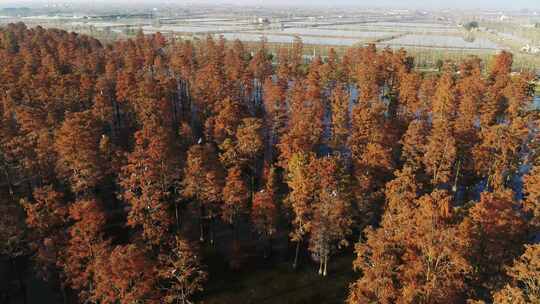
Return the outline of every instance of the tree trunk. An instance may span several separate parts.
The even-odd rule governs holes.
[[[453,188],[454,189],[452,189],[455,194],[457,191],[457,187],[460,174],[461,166],[461,160],[458,161],[456,176],[455,177]]]
[[[180,217],[178,208],[178,204],[175,204],[175,217],[176,219],[177,233],[181,232],[180,231]]]
[[[181,293],[182,304],[186,304],[187,302],[186,296],[185,293],[184,288],[181,289],[182,295]]]
[[[204,206],[201,205],[200,208],[199,225],[200,223],[200,241],[203,242],[204,242],[204,222],[203,224],[204,216]]]
[[[293,269],[296,269],[298,264],[298,260],[300,245],[300,241],[298,241],[297,244],[296,248],[294,261],[293,264]]]
[[[250,209],[253,205],[253,202],[255,186],[255,174],[256,174],[255,170],[255,165],[254,165],[250,174],[250,196],[249,198],[250,206],[249,205]]]
[[[210,218],[209,223],[210,242],[211,245],[214,245],[214,231],[213,222],[213,218],[214,217]]]
[[[117,101],[113,99],[113,106],[114,110],[112,126],[112,135],[111,133],[114,142],[117,142],[119,135],[121,127],[121,116],[118,102]]]
[[[204,232],[202,219],[201,218],[200,225],[200,242],[204,242]]]
[[[325,255],[324,260],[324,265],[323,276],[327,276],[327,267],[328,259],[328,255]]]
[[[14,192],[12,183],[7,164],[4,163],[3,165],[4,173],[8,185],[9,193],[11,198],[14,199]]]

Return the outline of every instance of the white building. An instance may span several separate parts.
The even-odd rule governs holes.
[[[521,49],[522,52],[533,54],[540,54],[540,46],[532,46],[528,44],[524,46]]]

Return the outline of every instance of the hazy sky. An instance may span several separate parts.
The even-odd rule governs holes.
[[[374,0],[275,0],[183,0],[62,0],[0,0],[0,7],[4,7],[10,5],[24,5],[50,3],[83,3],[87,5],[93,3],[97,5],[100,3],[106,3],[131,4],[135,3],[158,4],[164,2],[179,4],[190,3],[199,4],[220,3],[229,3],[243,5],[291,5],[302,6],[306,5],[329,6],[347,6],[370,7],[422,8],[465,8],[469,9],[473,8],[508,9],[519,9],[523,8],[540,9],[540,0]]]
[[[258,3],[261,4],[273,3],[280,4],[292,4],[290,3],[309,5],[309,4],[322,5],[336,5],[359,6],[385,6],[392,7],[415,8],[453,8],[457,7],[476,8],[534,8],[540,8],[540,0],[374,0],[376,1],[370,0],[229,0],[229,2],[235,1],[239,3],[248,4]]]

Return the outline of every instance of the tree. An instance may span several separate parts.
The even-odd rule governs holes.
[[[521,119],[517,119],[510,124],[505,124],[495,125],[483,128],[480,134],[481,143],[475,146],[473,150],[473,154],[476,172],[480,176],[487,179],[487,185],[495,189],[502,189],[507,186],[508,181],[512,175],[516,173],[519,167],[520,155],[527,136],[527,129],[525,125],[525,121]]]
[[[409,166],[405,166],[403,169],[395,173],[395,178],[386,184],[385,189],[385,196],[386,202],[385,207],[385,211],[382,218],[383,223],[389,221],[393,223],[398,223],[398,225],[404,225],[409,221],[408,217],[413,210],[418,207],[416,200],[421,192],[422,186],[418,181],[414,169]]]
[[[428,140],[424,157],[424,164],[426,168],[426,172],[432,176],[432,184],[435,186],[448,183],[454,174],[453,170],[453,166],[456,159],[456,144],[454,136],[454,123],[456,112],[456,103],[454,83],[452,76],[451,71],[447,70],[442,76],[438,84],[435,94],[432,107],[432,128],[431,133],[428,137]]]
[[[429,126],[426,120],[422,118],[418,118],[411,122],[408,127],[400,142],[402,145],[402,158],[409,167],[415,171],[420,171],[424,169],[423,163],[426,152],[427,144],[427,140],[429,133]]]
[[[166,233],[173,221],[169,211],[173,201],[172,190],[179,175],[178,168],[178,162],[171,132],[164,127],[160,126],[156,120],[148,120],[140,131],[135,134],[135,149],[128,156],[127,164],[122,169],[119,183],[123,189],[122,197],[129,203],[131,208],[128,215],[128,226],[142,228],[142,236],[153,245],[159,245],[166,237]]]
[[[295,36],[293,41],[292,48],[289,54],[289,60],[288,60],[290,68],[291,73],[293,78],[298,79],[303,75],[303,67],[304,61],[303,57],[304,53],[304,45],[302,40],[299,36]]]
[[[538,303],[540,300],[540,245],[528,245],[523,255],[514,261],[513,266],[508,268],[507,273],[512,279],[512,283],[506,285],[502,290],[498,291],[494,294],[494,303],[499,304],[522,303]]]
[[[324,109],[321,99],[317,96],[317,90],[315,85],[310,91],[315,96],[307,96],[308,86],[301,81],[296,81],[291,92],[289,111],[289,118],[288,131],[279,142],[278,147],[280,154],[280,166],[287,169],[287,164],[291,157],[296,153],[304,153],[315,152],[316,148],[322,141],[323,129],[323,121]]]
[[[362,271],[362,277],[349,286],[349,293],[347,303],[353,304],[360,303],[368,303],[372,302],[386,304],[395,303],[400,296],[400,282],[398,278],[400,266],[400,258],[404,250],[400,244],[394,241],[395,235],[391,234],[392,230],[386,233],[381,230],[365,229],[366,244],[358,243],[355,250],[357,256],[353,263],[353,268],[358,271]]]
[[[403,277],[408,284],[403,290],[404,298],[408,303],[420,298],[425,303],[453,303],[458,302],[464,297],[465,281],[466,274],[470,272],[471,268],[466,257],[468,242],[457,233],[457,227],[453,226],[449,220],[453,216],[450,207],[450,197],[444,192],[435,191],[431,195],[427,195],[420,198],[418,214],[413,221],[413,229],[406,234],[412,237],[405,242],[412,242],[412,251],[406,251],[405,256],[407,266],[403,273]]]
[[[262,94],[262,87],[265,81],[272,73],[272,69],[271,56],[268,51],[266,44],[266,38],[262,38],[260,43],[259,48],[251,60],[249,64],[249,68],[250,72],[253,77],[253,81],[255,90],[255,104],[259,104],[261,102]]]
[[[5,31],[3,32],[2,43],[2,49],[6,50],[8,53],[13,54],[17,53],[19,51],[19,47],[18,43],[17,38],[13,32],[11,31]]]
[[[365,104],[357,104],[353,109],[351,120],[351,130],[347,145],[351,153],[353,164],[353,175],[357,187],[353,187],[357,202],[362,213],[367,215],[364,220],[369,221],[373,213],[377,211],[378,203],[382,198],[382,190],[386,182],[391,179],[392,173],[394,171],[395,165],[392,151],[397,140],[394,140],[394,135],[387,131],[388,127],[384,112],[385,108],[383,104],[379,102],[374,102]]]
[[[353,264],[356,270],[361,270],[363,274],[361,278],[350,286],[349,303],[456,303],[465,301],[465,283],[466,275],[472,271],[471,266],[466,258],[468,242],[457,234],[457,227],[451,223],[452,212],[447,209],[449,198],[447,193],[439,190],[422,197],[416,202],[418,208],[400,209],[411,219],[403,223],[393,221],[390,217],[384,222],[382,227],[375,230],[371,228],[366,230],[367,241],[356,245],[357,258]]]
[[[260,153],[262,152],[264,145],[262,134],[263,125],[261,120],[256,118],[247,118],[243,119],[236,132],[237,149],[241,156],[246,159],[249,163],[253,162]]]
[[[292,221],[293,229],[290,234],[291,241],[297,242],[295,258],[293,264],[293,268],[297,267],[300,245],[306,236],[310,232],[312,213],[313,196],[315,191],[315,184],[310,179],[308,168],[310,162],[313,156],[296,152],[291,158],[288,164],[286,181],[290,191],[286,199],[286,202],[291,210],[293,216]]]
[[[95,294],[92,300],[107,304],[111,304],[118,303],[122,304],[135,303],[159,303],[160,298],[156,288],[158,278],[155,267],[155,262],[151,261],[146,255],[144,251],[134,244],[116,246],[111,252],[98,258],[95,269],[96,269],[95,277],[96,279]]]
[[[513,57],[511,53],[504,51],[493,57],[490,66],[489,76],[487,80],[488,84],[487,91],[485,95],[485,99],[480,110],[481,110],[481,120],[482,126],[491,126],[498,123],[504,119],[504,114],[508,106],[504,93],[505,88],[507,87],[510,80],[510,74],[513,61]]]
[[[80,301],[88,301],[94,294],[94,289],[96,285],[95,274],[98,270],[95,267],[98,258],[108,253],[109,249],[109,242],[104,239],[104,232],[106,221],[106,217],[104,212],[98,201],[94,199],[87,199],[74,202],[69,209],[70,219],[75,222],[69,229],[69,236],[66,247],[64,270],[68,283],[73,289],[78,291]]]
[[[195,73],[193,85],[192,84],[195,109],[202,120],[219,111],[215,108],[218,102],[224,100],[226,91],[225,86],[224,59],[223,49],[216,44],[212,36],[208,35],[206,42],[199,45],[201,54],[198,61],[199,67]]]
[[[278,195],[276,187],[276,169],[272,167],[267,170],[265,187],[254,195],[251,211],[251,220],[255,230],[262,239],[268,242],[269,252],[265,249],[264,252],[265,259],[272,251],[271,242],[277,230],[278,213],[277,198]]]
[[[484,286],[491,289],[497,289],[505,280],[503,268],[521,253],[521,247],[527,238],[527,226],[524,218],[520,215],[518,202],[514,198],[512,190],[499,190],[492,193],[482,192],[480,201],[469,210],[469,214],[461,225],[462,234],[471,239],[472,245],[470,255],[471,263],[476,269],[473,284]]]
[[[419,96],[419,94],[421,83],[421,79],[420,75],[414,72],[409,73],[404,73],[400,75],[399,86],[399,99],[400,103],[403,107],[404,116],[413,118],[421,114],[426,109],[422,107]]]
[[[328,55],[322,67],[320,67],[319,72],[321,76],[321,80],[325,89],[333,90],[337,84],[342,84],[343,80],[343,71],[341,70],[340,59],[337,53],[334,48],[330,48]]]
[[[58,269],[63,263],[62,259],[67,237],[65,230],[68,223],[68,209],[63,200],[63,194],[54,190],[52,186],[46,186],[34,189],[33,200],[22,199],[21,203],[26,213],[26,220],[27,226],[32,230],[30,247],[35,251],[34,257],[37,263],[40,274],[46,278],[59,274]]]
[[[430,135],[425,149],[426,149],[423,160],[426,171],[431,177],[431,183],[435,186],[448,183],[454,174],[453,170],[456,157],[456,143],[451,130],[449,126],[441,124],[436,127],[434,126]]]
[[[338,151],[342,151],[346,146],[347,139],[349,134],[349,120],[350,122],[349,113],[349,95],[343,85],[338,85],[333,91],[331,98],[331,110],[332,118],[331,131],[332,133],[330,141],[331,146]]]
[[[208,119],[205,124],[205,130],[207,139],[214,142],[219,145],[227,138],[234,138],[237,129],[240,124],[242,119],[244,116],[244,110],[239,102],[228,98],[215,105],[217,109],[217,114]]]
[[[280,92],[284,94],[287,90],[290,82],[293,76],[293,60],[292,55],[288,48],[281,48],[278,50],[278,54],[277,58],[278,64],[275,71],[277,79],[276,85],[278,86]],[[271,81],[271,78],[266,79]]]
[[[284,83],[285,88],[281,87],[278,83],[274,84],[270,77],[265,81],[263,90],[264,92],[264,100],[263,98],[265,113],[265,126],[264,130],[266,131],[266,152],[269,154],[268,159],[275,159],[275,147],[286,131],[287,115],[286,96],[286,92],[288,84],[288,80]],[[281,63],[278,67],[278,73],[280,68],[284,66]],[[287,75],[282,77],[289,77]]]
[[[358,58],[361,58],[356,67],[356,72],[357,88],[359,92],[359,100],[362,102],[368,102],[380,99],[379,98],[380,90],[380,75],[381,67],[377,64],[378,55],[376,51],[375,45],[372,44],[367,47],[358,49]]]
[[[187,155],[186,165],[184,169],[184,177],[182,181],[182,195],[186,198],[191,199],[195,199],[199,205],[200,225],[201,231],[200,240],[204,240],[203,222],[204,218],[209,219],[211,224],[217,212],[216,210],[219,202],[223,199],[222,192],[224,181],[223,173],[219,162],[216,158],[216,153],[210,144],[204,145],[195,145],[190,148]],[[211,226],[210,233],[210,240],[213,244],[213,232]]]
[[[239,167],[245,165],[246,160],[240,154],[238,150],[238,146],[235,140],[231,138],[227,138],[219,145],[219,149],[221,152],[219,155],[219,159],[224,168]]]
[[[3,200],[0,204],[0,213],[4,215],[0,221],[0,253],[9,257],[12,258],[22,255],[25,251],[25,242],[24,219],[21,215],[16,205],[10,203]]]
[[[116,135],[118,131],[120,121],[119,116],[119,106],[114,95],[114,82],[111,83],[111,80],[104,77],[102,77],[97,80],[96,85],[96,95],[94,96],[92,110],[94,116],[104,122],[108,122],[112,133]]]
[[[207,279],[207,274],[201,266],[196,252],[192,249],[192,245],[180,237],[177,236],[171,251],[166,254],[159,255],[159,270],[157,274],[165,282],[163,287],[166,291],[162,300],[166,303],[180,303],[185,304],[192,303],[190,300],[191,296],[198,292],[203,291],[203,285]]]
[[[0,213],[2,216],[0,219],[0,255],[8,259],[15,273],[16,273],[19,285],[23,292],[23,301],[26,302],[26,292],[25,283],[23,279],[23,275],[21,269],[17,265],[16,259],[20,257],[28,254],[28,243],[26,229],[24,222],[24,218],[21,206],[19,206],[9,198],[0,201]],[[9,281],[9,277],[5,279]]]
[[[316,188],[315,196],[312,208],[312,217],[310,228],[309,250],[319,259],[319,275],[327,276],[327,266],[329,258],[336,250],[348,245],[347,237],[351,234],[352,230],[353,219],[351,201],[352,197],[349,191],[347,190],[350,186],[350,179],[345,170],[338,156],[329,156],[318,159],[313,159],[310,165],[312,180]]]
[[[533,75],[522,73],[522,74],[512,77],[511,78],[508,85],[503,92],[507,100],[508,104],[506,111],[506,116],[509,120],[513,120],[520,117],[523,117],[528,109],[528,107],[531,103],[534,96],[535,90],[532,83],[534,79]]]
[[[524,204],[525,210],[529,212],[532,215],[531,224],[540,229],[540,167],[534,166],[530,172],[524,178],[524,190],[526,197]]]
[[[101,125],[91,112],[81,112],[69,115],[56,134],[55,146],[59,156],[57,164],[57,168],[59,175],[69,181],[72,189],[75,193],[82,193],[93,190],[100,183],[103,178],[103,168],[104,164],[99,151],[99,144],[101,136]]]
[[[513,62],[513,55],[506,51],[501,51],[500,53],[493,57],[490,63],[490,72],[489,76],[493,79],[500,75],[508,75],[511,71],[512,66]]]
[[[290,191],[286,199],[288,206],[292,212],[292,218],[293,230],[290,234],[291,240],[297,243],[295,258],[293,267],[297,266],[299,249],[302,241],[309,236],[309,250],[319,259],[320,265],[319,274],[327,275],[327,262],[332,252],[348,244],[346,237],[351,233],[351,228],[353,221],[350,193],[346,190],[349,184],[349,178],[345,171],[340,159],[336,156],[330,156],[318,159],[312,154],[294,154],[289,163],[287,181]]]
[[[228,173],[223,191],[222,219],[227,223],[234,227],[239,217],[247,212],[247,204],[249,197],[248,189],[242,175],[241,169],[238,167],[233,167],[228,170]]]
[[[463,23],[463,27],[468,31],[472,31],[470,30],[476,29],[480,26],[479,25],[477,21],[470,21],[464,24]]]
[[[246,86],[244,82],[245,75],[247,72],[247,60],[249,55],[244,48],[243,44],[239,40],[235,40],[232,47],[227,50],[227,55],[224,59],[225,69],[224,67],[227,82],[226,87],[229,91],[228,95],[237,100],[245,100],[246,96],[249,96],[250,91],[245,90]]]
[[[469,184],[474,182],[475,173],[474,170],[474,159],[472,156],[474,146],[479,143],[478,129],[479,111],[486,85],[482,77],[481,66],[480,59],[474,57],[460,64],[460,79],[456,82],[457,93],[459,104],[455,121],[455,126],[456,152],[457,166],[454,186],[457,186],[459,180],[463,180],[463,184]]]

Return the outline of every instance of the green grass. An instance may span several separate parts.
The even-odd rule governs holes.
[[[239,303],[275,304],[343,303],[347,295],[348,285],[354,280],[355,275],[352,269],[352,252],[333,258],[329,264],[329,273],[327,277],[317,275],[317,265],[305,258],[298,270],[293,270],[290,261],[276,262],[270,262],[259,259],[252,262],[253,266],[237,271],[229,270],[224,261],[214,252],[203,261],[208,265],[210,279],[201,298],[199,303],[210,304]]]

